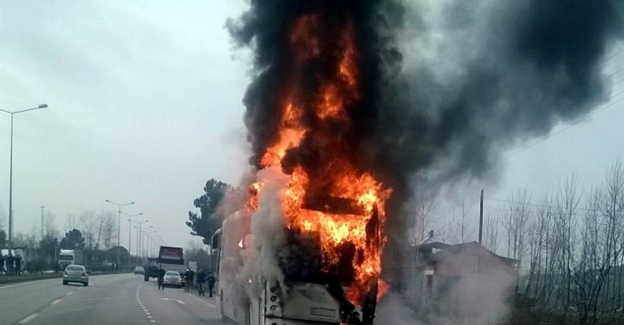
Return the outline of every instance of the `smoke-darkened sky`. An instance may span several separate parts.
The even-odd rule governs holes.
[[[247,73],[251,66],[245,51],[233,50],[230,34],[224,27],[227,18],[237,18],[248,5],[242,1],[133,2],[114,2],[66,5],[62,0],[0,5],[0,109],[17,110],[47,103],[51,108],[15,116],[14,179],[15,230],[27,232],[37,225],[41,204],[56,215],[58,227],[64,231],[64,215],[90,210],[117,210],[103,200],[138,202],[127,213],[143,212],[169,243],[183,245],[191,238],[184,222],[193,200],[209,177],[236,183],[247,166],[248,153],[244,153],[243,96],[250,81]],[[411,2],[388,28],[402,57],[399,65],[392,65],[379,89],[382,121],[370,146],[394,168],[421,172],[436,184],[443,180],[483,177],[490,197],[505,198],[511,190],[524,185],[536,192],[549,190],[574,171],[583,184],[599,183],[606,166],[624,153],[622,147],[624,114],[619,103],[600,111],[600,103],[611,96],[621,99],[624,62],[618,37],[618,11],[610,7],[616,1],[495,1],[423,0]],[[0,207],[5,218],[8,213],[9,145],[10,116],[1,114],[0,123],[0,183]],[[460,188],[476,198],[482,184]],[[128,225],[122,227],[122,244]]]
[[[253,164],[278,137],[278,117],[284,94],[293,82],[288,76],[295,74],[308,83],[295,80],[294,84],[303,84],[304,92],[313,93],[328,69],[333,69],[331,49],[320,62],[300,67],[293,65],[300,58],[293,58],[296,47],[287,42],[298,19],[305,15],[318,15],[326,19],[312,33],[319,33],[326,42],[319,46],[324,50],[331,48],[333,39],[339,39],[341,22],[352,21],[357,58],[359,102],[346,108],[351,122],[342,135],[351,148],[351,159],[360,168],[371,167],[384,183],[394,189],[393,198],[389,203],[388,225],[397,230],[406,229],[399,212],[415,179],[425,188],[436,189],[473,179],[496,185],[504,168],[504,151],[514,144],[546,136],[559,124],[572,122],[586,117],[611,96],[613,80],[606,78],[605,60],[622,37],[623,25],[620,5],[613,1],[560,0],[547,2],[534,0],[508,2],[494,1],[465,2],[461,1],[375,1],[359,2],[282,0],[278,1],[252,1],[250,11],[230,24],[233,37],[238,43],[254,50],[254,71],[256,75],[245,96],[246,121],[253,149]],[[290,151],[281,163],[301,164],[311,176],[322,162],[316,161],[326,150],[314,147],[317,127],[310,121],[306,136],[297,150]]]

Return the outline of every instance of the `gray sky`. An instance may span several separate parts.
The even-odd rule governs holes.
[[[201,194],[205,181],[213,177],[236,185],[246,166],[241,100],[249,80],[244,52],[232,50],[229,35],[223,27],[227,17],[235,17],[245,8],[243,1],[204,0],[200,1],[83,1],[68,5],[66,1],[1,1],[0,7],[0,108],[8,110],[26,109],[46,102],[51,108],[15,115],[14,148],[14,190],[15,232],[29,232],[38,223],[41,204],[55,214],[58,228],[65,232],[65,216],[89,210],[117,210],[104,199],[120,202],[136,201],[136,205],[124,209],[128,214],[142,212],[168,244],[185,246],[191,237],[185,222],[194,198]],[[600,182],[607,167],[624,154],[624,112],[620,103],[601,111],[572,127],[560,126],[555,131],[567,129],[534,145],[536,139],[505,151],[504,168],[496,184],[486,183],[486,197],[507,199],[511,191],[526,185],[536,199],[546,191],[552,191],[567,176],[575,172],[584,188]],[[8,216],[9,176],[10,118],[8,114],[0,114],[0,209]],[[624,67],[624,54],[618,54],[605,64],[605,76]],[[457,190],[474,202],[483,184],[472,183]],[[624,91],[624,72],[613,75],[614,95]],[[126,221],[122,226],[122,245],[126,246],[128,225]],[[451,207],[456,197],[447,197]]]
[[[244,5],[239,1],[83,1],[85,2],[45,1],[2,1],[0,5],[0,109],[17,110],[47,103],[51,108],[17,115],[14,120],[14,223],[16,231],[29,231],[39,219],[41,204],[55,214],[58,226],[65,230],[65,216],[70,213],[78,214],[85,210],[117,210],[104,199],[120,202],[136,201],[136,205],[125,208],[129,214],[143,212],[164,239],[172,245],[187,245],[190,230],[184,223],[196,197],[200,195],[205,181],[212,177],[235,184],[246,163],[239,139],[243,129],[241,99],[247,84],[246,66],[239,52],[234,60],[227,32],[223,28],[226,17],[239,14]],[[10,116],[3,113],[0,117],[0,204],[8,216],[9,177]],[[122,244],[127,241],[127,221],[122,227]]]

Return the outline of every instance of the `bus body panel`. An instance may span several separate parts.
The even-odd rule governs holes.
[[[268,283],[256,293],[252,295],[248,292],[252,279],[242,279],[240,272],[244,263],[241,252],[246,243],[248,234],[243,214],[240,210],[224,219],[221,229],[216,231],[213,237],[219,236],[217,241],[212,241],[218,244],[217,252],[218,256],[217,274],[218,278],[218,291],[220,302],[220,310],[222,317],[241,325],[334,325],[341,324],[341,309],[340,304],[330,293],[325,284],[302,282],[290,283],[284,298]],[[361,317],[361,310],[356,306],[358,312]]]

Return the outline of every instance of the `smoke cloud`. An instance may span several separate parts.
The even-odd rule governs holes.
[[[352,19],[357,51],[358,88],[362,97],[349,107],[350,128],[337,127],[344,140],[344,145],[362,170],[371,170],[385,185],[393,188],[393,196],[386,205],[388,242],[385,257],[386,267],[399,257],[407,221],[401,210],[410,192],[410,181],[416,177],[422,182],[420,186],[438,187],[464,178],[487,178],[497,170],[501,150],[517,141],[548,134],[557,123],[574,120],[586,114],[609,95],[609,86],[601,72],[601,63],[612,42],[622,35],[622,6],[618,0],[522,0],[514,1],[480,0],[474,1],[452,0],[410,1],[388,0],[349,1],[344,0],[252,0],[248,11],[239,19],[227,22],[236,45],[253,48],[253,80],[245,95],[245,120],[252,149],[251,165],[257,167],[261,156],[277,135],[281,102],[287,90],[284,81],[291,79],[293,57],[288,38],[297,19],[305,13],[322,13],[332,18],[322,22],[318,28],[328,42],[336,42],[335,31],[348,17]],[[285,162],[296,162],[312,170],[323,161],[323,153],[316,151],[312,142],[300,151],[290,153]],[[298,78],[313,93],[317,91],[318,79],[327,74],[322,67],[326,65],[310,66],[308,71],[298,71]],[[300,100],[307,100],[305,90]]]
[[[253,150],[252,164],[257,165],[260,156],[276,136],[279,110],[285,89],[283,82],[290,73],[291,51],[287,41],[293,22],[304,13],[319,11],[334,11],[338,20],[345,12],[355,17],[355,35],[359,53],[358,68],[361,73],[362,100],[352,111],[353,128],[347,136],[354,153],[362,157],[362,165],[372,164],[399,197],[407,190],[406,181],[416,174],[426,174],[431,183],[438,185],[464,177],[484,177],[496,166],[499,150],[513,141],[546,134],[559,122],[573,120],[587,113],[607,95],[608,88],[601,74],[601,61],[611,40],[622,35],[621,6],[611,0],[493,1],[417,1],[415,5],[407,5],[400,1],[305,1],[271,0],[267,1],[251,1],[251,9],[238,20],[229,22],[228,26],[237,45],[251,47],[254,51],[254,79],[243,100],[247,108],[245,120]],[[314,90],[314,76],[310,74],[310,89]],[[332,28],[327,28],[327,39],[332,39]]]
[[[547,134],[557,123],[573,120],[587,113],[607,96],[608,88],[601,74],[601,61],[611,40],[621,34],[622,27],[615,1],[552,0],[492,1],[466,1],[421,2],[415,9],[428,13],[412,26],[416,38],[403,51],[410,51],[399,74],[394,75],[382,92],[377,134],[371,145],[384,160],[381,164],[400,170],[403,177],[422,171],[437,185],[466,176],[484,178],[496,165],[500,150],[514,141]]]

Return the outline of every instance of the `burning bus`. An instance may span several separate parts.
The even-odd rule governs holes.
[[[220,310],[224,321],[231,320],[242,325],[299,324],[339,324],[366,325],[373,324],[377,300],[384,290],[384,283],[379,279],[377,255],[382,245],[378,210],[374,208],[369,212],[360,209],[356,201],[334,198],[325,198],[322,204],[314,201],[305,206],[302,212],[314,215],[347,220],[351,218],[364,219],[363,227],[348,229],[349,225],[343,225],[344,234],[332,233],[345,238],[332,238],[326,243],[322,237],[327,229],[302,228],[292,225],[283,227],[283,233],[273,234],[284,239],[283,247],[268,251],[275,255],[244,253],[250,249],[263,250],[259,247],[250,248],[254,243],[254,237],[250,229],[243,209],[225,218],[222,227],[215,232],[212,245],[218,249],[219,257],[218,267]],[[279,271],[279,276],[260,265],[273,258]],[[252,272],[245,266],[253,266]],[[337,223],[329,225],[335,228]]]
[[[252,179],[245,184],[245,197],[235,213],[225,218],[222,227],[213,237],[215,247],[219,245],[219,296],[222,315],[241,324],[373,324],[377,298],[383,294],[385,284],[381,279],[381,256],[385,246],[386,204],[394,190],[381,179],[362,142],[364,133],[369,132],[376,108],[371,97],[374,93],[371,86],[377,79],[376,64],[366,40],[371,40],[370,20],[376,17],[376,12],[361,1],[303,1],[292,3],[284,8],[269,10],[257,2],[252,2],[252,13],[243,17],[241,26],[230,26],[233,37],[254,47],[256,75],[243,100],[247,108],[245,120],[252,149]],[[268,19],[271,13],[287,13],[285,21]],[[261,29],[277,21],[275,28]]]

